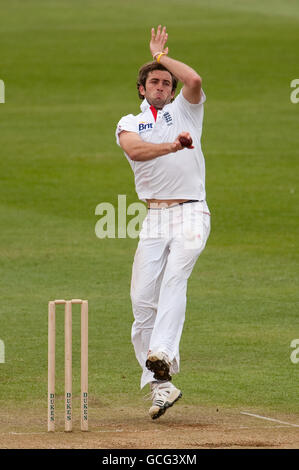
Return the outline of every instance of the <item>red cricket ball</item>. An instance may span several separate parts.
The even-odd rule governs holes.
[[[181,136],[179,139],[180,142],[183,147],[192,147],[192,142],[193,142],[191,137],[189,138]]]

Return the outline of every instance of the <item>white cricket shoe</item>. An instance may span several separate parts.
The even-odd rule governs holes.
[[[166,353],[160,351],[157,352],[150,352],[147,357],[146,364],[147,369],[148,369],[154,373],[154,378],[157,380],[164,380],[171,381],[171,375],[170,371],[171,367],[171,363]]]
[[[169,407],[173,406],[174,403],[182,397],[182,392],[178,389],[170,382],[161,382],[163,383],[155,382],[151,382],[151,394],[153,402],[152,406],[149,411],[149,414],[152,419],[156,419],[163,415]]]

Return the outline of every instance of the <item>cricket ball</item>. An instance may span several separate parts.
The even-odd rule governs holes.
[[[189,138],[181,136],[179,139],[180,142],[183,147],[191,147],[192,145],[192,139],[191,137]]]

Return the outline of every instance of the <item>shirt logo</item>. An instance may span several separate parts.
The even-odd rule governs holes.
[[[163,117],[165,120],[168,126],[169,126],[173,124],[172,119],[172,118],[169,112],[165,112],[163,115]]]
[[[139,123],[139,132],[141,132],[149,130],[153,128],[153,123],[148,123],[143,122]]]

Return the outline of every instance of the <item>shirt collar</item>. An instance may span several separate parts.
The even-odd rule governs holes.
[[[141,111],[143,112],[147,111],[150,107],[151,106],[147,100],[146,101],[146,97],[142,102],[140,106]],[[163,106],[162,110],[165,110],[167,106],[170,106],[168,105],[172,103],[170,103]]]
[[[144,99],[141,104],[140,107],[141,111],[144,112],[150,107],[150,105],[146,99]]]

